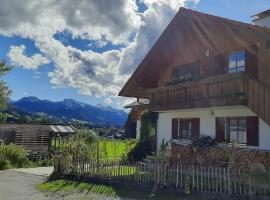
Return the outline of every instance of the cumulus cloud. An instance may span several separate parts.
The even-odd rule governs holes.
[[[8,56],[13,64],[16,65],[22,66],[23,68],[30,69],[37,69],[39,66],[50,63],[49,62],[49,60],[45,57],[42,55],[38,53],[31,56],[32,57],[27,57],[25,54],[25,48],[27,48],[23,45],[19,45],[21,46],[12,46],[10,47],[10,51],[8,52]]]
[[[113,102],[111,98],[107,98],[103,101],[107,104],[112,104]]]
[[[180,6],[185,6],[187,2],[193,2],[197,4],[198,0],[139,0],[148,8],[143,12],[138,13],[138,7],[135,0],[103,0],[95,1],[79,0],[75,3],[71,0],[39,0],[41,1],[0,0],[1,5],[0,10],[0,34],[8,36],[16,35],[33,40],[36,46],[42,54],[36,54],[30,57],[25,56],[25,46],[12,46],[8,55],[15,64],[28,68],[35,69],[40,65],[45,64],[50,60],[55,66],[54,70],[48,73],[54,86],[60,86],[62,85],[77,88],[80,93],[88,95],[105,96],[112,97],[116,95],[157,39],[176,13]],[[68,32],[72,38],[76,38],[89,39],[89,41],[95,41],[97,47],[102,47],[108,44],[121,44],[123,47],[117,50],[109,50],[101,53],[90,50],[84,51],[71,46],[66,46],[60,41],[55,38],[54,35],[62,32]]]

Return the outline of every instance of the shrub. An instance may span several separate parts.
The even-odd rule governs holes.
[[[141,113],[141,121],[140,138],[139,142],[135,145],[134,149],[131,150],[128,154],[128,159],[134,161],[142,160],[144,158],[148,155],[151,155],[152,153],[155,149],[155,129],[157,118],[156,120],[156,115],[152,114],[147,110]]]
[[[0,169],[5,169],[13,167],[17,168],[29,166],[30,162],[27,157],[27,150],[22,147],[14,144],[10,144],[8,145],[1,145],[0,148]]]
[[[200,148],[209,148],[210,146],[214,146],[216,143],[216,141],[209,136],[199,136],[201,137],[194,138],[192,139],[193,143],[194,146]]]
[[[0,170],[3,170],[12,168],[11,164],[9,160],[0,160]]]

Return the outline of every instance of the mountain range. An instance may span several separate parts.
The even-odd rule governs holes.
[[[114,126],[122,126],[124,125],[128,115],[125,111],[116,109],[109,106],[98,105],[96,106],[91,105],[70,99],[66,99],[62,101],[56,102],[51,101],[47,100],[42,100],[36,97],[31,96],[29,97],[25,97],[20,100],[11,102],[12,109],[20,110],[21,113],[27,113],[33,115],[43,115],[51,119],[55,119],[59,120],[63,122],[68,122],[68,123],[76,121],[85,122],[93,125]]]

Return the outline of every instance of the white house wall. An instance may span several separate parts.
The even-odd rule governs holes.
[[[172,118],[200,118],[200,135],[206,135],[215,138],[215,119],[216,117],[249,116],[256,116],[252,111],[245,107],[221,107],[219,108],[196,109],[186,110],[182,110],[172,111],[162,112],[164,111],[158,113],[159,117],[158,116],[157,131],[157,139],[158,147],[162,142],[162,140],[168,141],[171,139],[172,131]],[[270,150],[270,126],[266,124],[263,120],[259,119],[259,147],[248,147],[251,148],[267,150]]]
[[[270,16],[266,16],[268,17],[265,17],[255,21],[254,24],[260,26],[262,26],[270,28]]]
[[[139,139],[140,137],[141,121],[139,120],[137,120],[136,123],[136,139]]]

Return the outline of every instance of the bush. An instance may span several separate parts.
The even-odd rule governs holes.
[[[155,151],[155,128],[157,119],[156,115],[153,114],[146,110],[147,111],[142,112],[141,116],[141,120],[140,139],[139,141],[136,145],[128,154],[128,159],[132,161],[136,161],[141,160],[147,156],[148,155],[152,155],[152,152]]]
[[[192,139],[193,143],[194,146],[200,148],[209,148],[210,146],[214,146],[216,143],[216,141],[209,136],[199,136],[201,137],[194,138]]]
[[[30,161],[28,160],[27,155],[26,149],[25,149],[22,147],[14,144],[11,144],[7,145],[1,145],[0,148],[0,169],[5,169],[15,167],[15,168],[26,167],[30,165]]]

